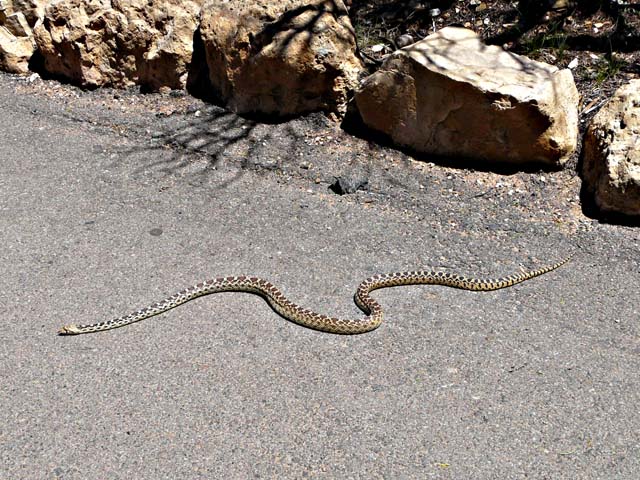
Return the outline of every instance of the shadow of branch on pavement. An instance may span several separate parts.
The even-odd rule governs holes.
[[[308,136],[313,133],[334,124],[320,113],[312,114],[285,122],[266,124],[232,113],[215,106],[203,104],[199,110],[164,117],[154,124],[149,136],[136,145],[118,150],[118,162],[136,158],[135,173],[156,172],[177,176],[193,184],[212,183],[218,188],[223,188],[237,180],[248,170],[261,171],[275,171],[300,176],[306,162],[313,159],[315,153],[310,150]],[[214,170],[226,170],[226,175],[214,175]]]
[[[137,169],[137,173],[148,170],[181,176],[191,180],[207,177],[211,171],[220,166],[230,150],[248,143],[257,123],[211,105],[204,105],[201,109],[184,114],[164,118],[151,133],[150,138],[136,146],[118,151],[122,160],[132,156],[145,158]]]

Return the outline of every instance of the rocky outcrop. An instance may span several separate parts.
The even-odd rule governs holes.
[[[356,86],[359,73],[363,67],[356,53],[355,35],[343,0],[281,0],[277,2],[249,2],[245,0],[209,0],[202,6],[201,33],[214,96],[233,111],[243,113],[256,113],[286,116],[321,110],[341,115],[346,109],[348,92]]]
[[[640,80],[636,79],[619,89],[609,101],[592,120],[586,132],[583,147],[583,178],[585,190],[592,195],[598,208],[604,212],[636,216],[640,215]]]
[[[184,88],[193,49],[193,36],[196,29],[201,1],[177,0],[59,0],[46,6],[43,23],[34,29],[37,45],[43,57],[45,70],[53,74],[65,77],[85,87],[94,87],[106,85],[125,86],[140,84],[154,90],[162,88]]]
[[[380,70],[366,79],[356,93],[355,100],[363,121],[370,127],[386,134],[397,144],[424,153],[493,162],[524,163],[540,163],[559,167],[566,162],[577,146],[578,122],[577,106],[579,97],[571,72],[504,51],[501,47],[484,45],[475,33],[467,29],[447,27],[421,41],[399,50],[387,57]]]
[[[16,73],[26,73],[32,56],[36,47],[33,37],[32,28],[41,20],[44,9],[45,0],[0,0],[0,70]]]

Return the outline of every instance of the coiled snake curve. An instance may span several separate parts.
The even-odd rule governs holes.
[[[234,291],[254,293],[264,297],[273,309],[284,318],[309,328],[337,334],[356,334],[370,331],[378,327],[383,319],[383,308],[369,295],[371,291],[383,288],[406,285],[440,285],[472,291],[489,291],[506,288],[552,271],[567,263],[574,255],[570,256],[556,263],[534,270],[519,273],[496,279],[479,279],[451,273],[428,271],[401,272],[375,275],[363,281],[359,286],[354,297],[355,304],[366,314],[362,319],[342,319],[326,316],[301,307],[287,299],[279,289],[268,281],[256,277],[246,276],[229,276],[203,282],[182,291],[160,302],[141,309],[128,315],[104,322],[86,325],[67,324],[57,332],[61,335],[72,335],[96,332],[118,328],[162,313],[185,303],[195,298],[213,293]]]

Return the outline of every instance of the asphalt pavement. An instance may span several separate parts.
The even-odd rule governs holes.
[[[446,206],[419,206],[421,188],[438,201],[428,179],[396,198],[385,191],[406,188],[389,181],[353,195],[335,195],[325,180],[296,175],[264,160],[290,155],[285,147],[259,152],[256,139],[235,137],[233,145],[224,145],[225,132],[250,128],[283,132],[283,126],[251,124],[228,116],[216,140],[216,163],[204,147],[187,152],[174,142],[157,143],[168,135],[163,118],[133,111],[124,114],[92,100],[92,94],[65,87],[57,95],[34,94],[18,77],[0,77],[0,302],[2,306],[0,341],[0,479],[245,479],[249,478],[640,479],[640,271],[637,228],[601,224],[575,214],[575,228],[550,219],[535,221],[536,212],[520,206],[507,215],[484,197],[474,200],[473,214],[457,219],[449,209],[464,204],[462,196]],[[344,336],[315,332],[282,319],[261,298],[243,293],[226,293],[200,298],[160,316],[124,328],[97,334],[68,337],[55,334],[62,324],[99,322],[133,311],[201,281],[223,275],[252,274],[272,280],[295,302],[321,312],[345,316],[360,315],[351,298],[359,282],[373,273],[430,267],[485,276],[508,274],[558,260],[579,246],[579,254],[565,267],[517,286],[495,292],[475,293],[441,287],[402,287],[375,292],[387,315],[380,329],[364,335]],[[393,165],[410,180],[422,166]],[[322,161],[307,155],[303,160],[322,170]],[[370,172],[390,168],[372,159]],[[186,113],[202,120],[205,111],[191,108]]]

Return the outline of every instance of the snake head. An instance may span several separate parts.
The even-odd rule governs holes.
[[[76,325],[70,324],[68,325],[62,326],[58,331],[58,335],[76,335],[82,333],[82,332]]]

